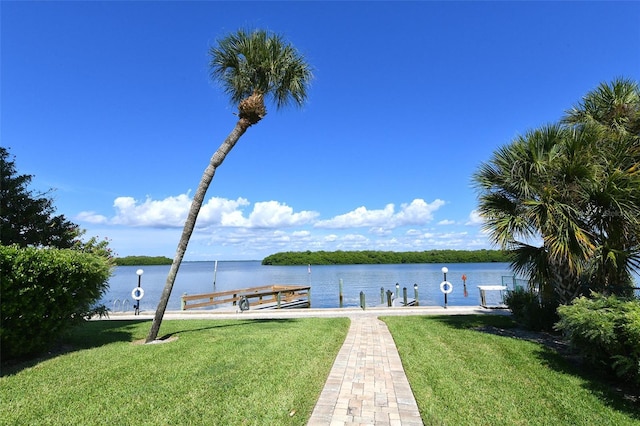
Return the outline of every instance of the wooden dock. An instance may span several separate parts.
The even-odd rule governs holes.
[[[185,294],[182,297],[182,310],[194,309],[212,306],[228,304],[239,307],[243,311],[249,309],[278,309],[311,308],[310,286],[296,286],[275,284],[271,285],[232,290],[210,293],[189,295]]]
[[[414,306],[419,306],[419,301],[415,298],[411,298],[407,297],[407,288],[403,288],[403,293],[402,297],[397,297],[391,290],[387,290],[385,294],[384,288],[381,288],[381,292],[380,296],[381,300],[381,304],[377,306],[397,307]],[[415,293],[416,298],[418,296],[416,288]]]
[[[392,300],[392,307],[416,306],[418,306],[418,302],[414,299],[407,299],[406,304],[403,299],[399,299],[397,298]]]

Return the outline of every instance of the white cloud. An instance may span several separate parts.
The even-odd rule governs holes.
[[[304,211],[298,213],[294,213],[292,208],[284,204],[274,201],[259,202],[254,205],[254,208],[248,219],[249,227],[255,227],[268,228],[298,226],[312,222],[318,216],[318,212]]]
[[[359,234],[354,234],[350,233],[350,234],[345,235],[338,239],[336,249],[341,250],[361,250],[370,249],[369,245],[370,241],[366,236]]]
[[[484,220],[479,211],[477,210],[473,210],[469,215],[469,220],[464,224],[467,225],[475,226],[484,224]]]
[[[92,211],[83,211],[78,214],[75,218],[76,220],[86,222],[93,224],[104,224],[108,222],[108,218],[106,216],[98,214]]]
[[[464,238],[469,234],[466,232],[460,232],[452,233],[454,232],[450,233],[440,234],[439,233],[438,238],[443,239],[459,239]]]
[[[360,234],[346,234],[341,240],[344,242],[363,242],[368,241],[367,237],[364,236]]]
[[[190,205],[190,200],[187,194],[182,194],[175,197],[169,197],[162,200],[154,200],[147,198],[144,202],[139,203],[132,197],[119,197],[114,200],[114,207],[116,211],[116,215],[112,218],[110,222],[117,225],[157,227],[178,227],[183,225]]]
[[[336,216],[334,218],[317,222],[314,226],[318,228],[341,229],[360,227],[370,227],[380,233],[380,228],[395,228],[400,226],[415,225],[423,225],[433,220],[433,213],[446,203],[444,201],[437,199],[430,204],[421,199],[415,199],[409,204],[402,204],[399,212],[395,214],[395,208],[394,204],[387,204],[383,210],[368,210],[366,207],[362,206],[350,212]]]
[[[394,204],[387,204],[383,210],[368,210],[366,207],[362,206],[352,211],[335,217],[331,219],[317,222],[315,226],[319,228],[342,229],[356,227],[372,227],[384,225],[390,221],[394,213]]]
[[[479,231],[472,237],[466,234],[460,224],[443,219],[438,225],[449,225],[447,233],[439,232],[437,227],[426,227],[434,220],[434,212],[446,204],[438,198],[429,204],[420,198],[401,205],[399,209],[389,202],[383,209],[371,210],[363,206],[327,220],[318,220],[319,212],[296,210],[284,203],[275,200],[252,203],[245,198],[229,199],[213,197],[206,201],[200,212],[196,229],[189,243],[186,260],[221,260],[262,259],[267,255],[282,251],[327,250],[374,250],[407,251],[451,248],[462,249],[488,247],[487,238]],[[112,239],[112,247],[121,255],[173,255],[191,202],[187,193],[158,200],[148,198],[140,201],[130,197],[119,197],[114,200],[114,214],[111,218],[93,211],[82,212],[76,217],[86,224],[89,232],[100,229],[99,235],[106,235]],[[469,217],[470,222],[478,223],[480,216],[474,211]],[[336,230],[328,233],[324,229]]]
[[[374,235],[379,236],[389,235],[392,231],[393,230],[382,227],[374,227],[369,230],[369,233]]]
[[[239,197],[235,200],[231,200],[217,197],[213,197],[202,207],[198,217],[198,225],[201,226],[215,225],[230,226],[235,226],[235,223],[242,222],[242,208],[251,204],[250,202],[244,198]]]
[[[241,198],[232,200],[216,197],[212,197],[202,206],[198,216],[197,227],[201,229],[213,226],[224,227],[257,228],[275,228],[297,226],[311,223],[318,216],[317,212],[308,211],[294,212],[292,208],[276,201],[259,202],[255,204],[249,216],[245,217],[243,208],[251,204],[248,200]],[[77,216],[78,220],[95,224],[106,224],[134,227],[169,228],[181,228],[184,224],[192,201],[188,194],[181,194],[160,200],[155,200],[148,198],[141,202],[136,200],[132,197],[119,197],[114,200],[115,215],[111,219],[93,212],[82,212]]]
[[[396,215],[395,220],[397,226],[414,225],[422,225],[428,223],[433,220],[433,213],[445,204],[445,202],[439,199],[434,200],[431,204],[427,203],[422,199],[415,199],[409,204],[402,204],[400,212]]]
[[[438,225],[451,225],[455,224],[455,221],[451,220],[443,220],[438,222]]]

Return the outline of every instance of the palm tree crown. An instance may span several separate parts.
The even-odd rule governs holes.
[[[250,125],[255,124],[266,115],[264,96],[272,99],[278,109],[292,103],[298,106],[303,105],[307,98],[307,89],[313,76],[309,65],[293,46],[285,42],[280,35],[270,33],[264,30],[246,31],[241,29],[237,33],[229,35],[219,41],[217,46],[210,49],[210,74],[212,79],[221,83],[231,102],[239,104],[240,117],[248,120]]]
[[[567,112],[563,122],[570,125],[582,125],[588,123],[595,123],[620,133],[629,133],[635,136],[640,136],[640,87],[637,82],[623,78],[618,78],[610,83],[602,83],[594,90],[585,95],[582,101]]]

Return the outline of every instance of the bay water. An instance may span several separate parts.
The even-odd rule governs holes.
[[[413,264],[351,265],[271,266],[262,265],[260,261],[222,261],[212,262],[183,262],[178,273],[168,305],[167,310],[180,310],[182,294],[197,294],[277,284],[311,286],[311,308],[339,308],[340,283],[342,279],[343,307],[358,307],[360,303],[360,292],[364,293],[366,306],[370,307],[382,305],[381,294],[390,291],[396,294],[396,284],[398,284],[398,297],[402,299],[405,286],[409,300],[414,298],[414,284],[418,286],[418,298],[420,306],[444,306],[444,295],[439,288],[444,278],[442,267],[448,267],[447,279],[454,287],[447,297],[448,306],[476,306],[480,304],[478,285],[506,285],[513,288],[512,274],[508,263]],[[140,303],[140,312],[155,311],[169,271],[170,265],[148,266],[117,266],[109,282],[109,289],[100,302],[115,312],[132,311],[134,303],[132,292],[138,285],[137,270],[142,269],[140,284],[145,293]],[[486,296],[496,298],[488,303],[499,303],[499,292],[490,292]]]

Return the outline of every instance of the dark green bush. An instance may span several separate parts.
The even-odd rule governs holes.
[[[553,330],[554,325],[559,319],[556,311],[557,305],[545,305],[541,304],[540,299],[536,293],[518,286],[515,290],[507,292],[504,299],[505,303],[512,313],[515,320],[524,327],[534,331],[548,330]]]
[[[15,246],[0,246],[0,256],[1,284],[0,289],[1,307],[0,339],[2,360],[35,354],[45,350],[72,325],[96,313],[106,313],[105,306],[94,306],[108,288],[108,280],[111,273],[111,263],[105,256],[68,249],[55,249],[19,248]]]
[[[591,298],[583,297],[577,298],[571,305],[561,306],[558,310],[561,319],[556,326],[558,330],[562,331],[574,347],[583,355],[584,359],[592,365],[613,373],[622,379],[640,384],[640,301],[633,299],[624,299],[613,296],[606,296],[594,293]]]

